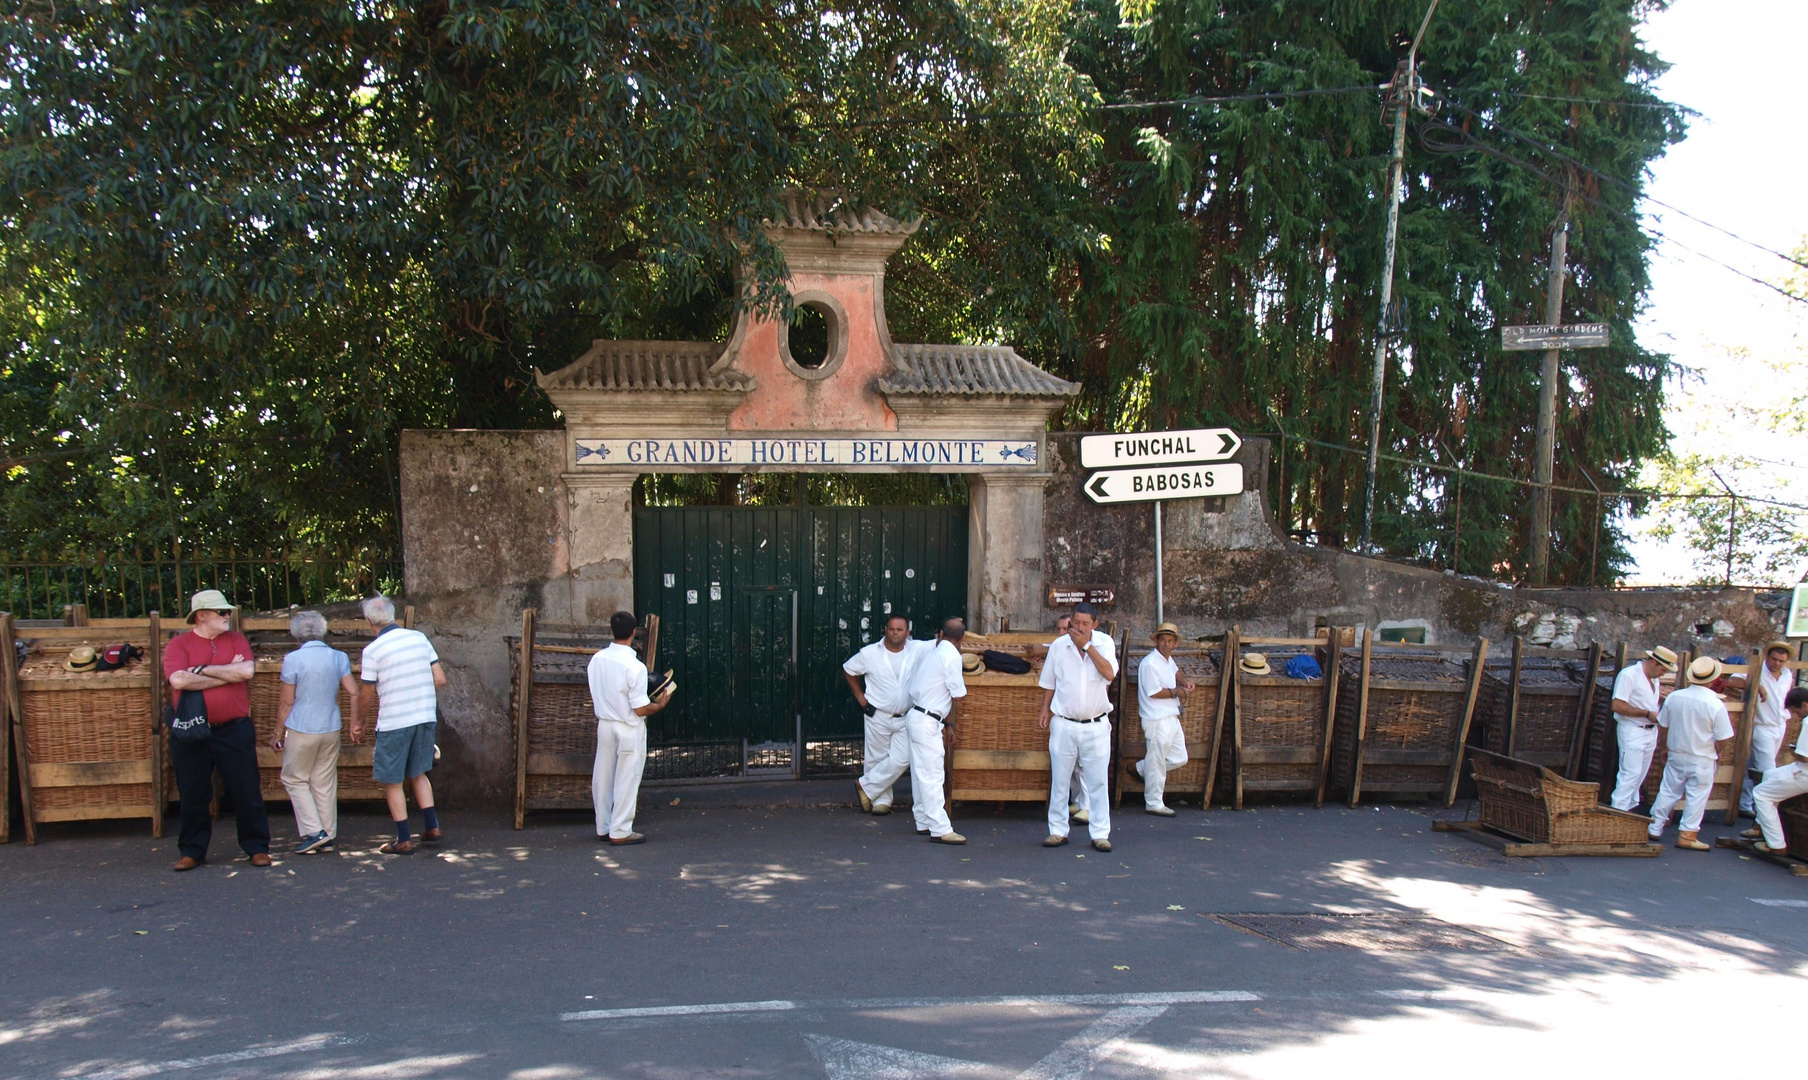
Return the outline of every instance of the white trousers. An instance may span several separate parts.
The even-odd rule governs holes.
[[[337,768],[341,739],[339,730],[326,733],[305,733],[285,728],[281,780],[290,800],[300,836],[306,838],[325,832],[330,838],[337,836]]]
[[[1651,811],[1652,822],[1647,831],[1653,839],[1661,836],[1678,801],[1683,801],[1684,808],[1679,826],[1680,832],[1695,832],[1700,829],[1718,762],[1716,758],[1671,752],[1667,757],[1661,784]]]
[[[928,831],[931,836],[941,836],[953,831],[946,809],[943,728],[943,723],[914,708],[905,715],[903,737],[893,739],[886,757],[876,768],[870,768],[859,781],[862,789],[877,803],[877,794],[888,791],[907,768],[912,775],[912,808],[916,829]]]
[[[1617,777],[1610,804],[1615,810],[1630,811],[1640,802],[1641,789],[1650,767],[1660,730],[1653,724],[1622,718],[1617,721],[1617,733],[1620,759]]]
[[[1799,762],[1770,769],[1754,790],[1754,815],[1763,834],[1766,845],[1775,848],[1785,848],[1786,840],[1781,826],[1778,808],[1779,803],[1797,795],[1808,794],[1808,765]]]
[[[1754,813],[1754,796],[1755,782],[1750,778],[1752,770],[1764,776],[1777,767],[1776,756],[1782,745],[1785,730],[1758,725],[1753,728],[1749,759],[1740,797],[1740,811],[1748,813]]]
[[[599,720],[597,747],[592,782],[592,793],[597,835],[620,839],[632,834],[639,789],[646,761],[647,729],[643,722],[631,724],[612,720]]]
[[[1138,771],[1143,781],[1146,807],[1152,810],[1164,807],[1163,797],[1167,772],[1180,767],[1188,761],[1185,739],[1179,716],[1152,719],[1143,718],[1143,726],[1146,742],[1146,755],[1138,764]]]
[[[908,738],[903,717],[878,712],[873,716],[865,718],[865,750],[862,786],[876,807],[892,807],[894,798],[894,785],[898,775],[894,775],[881,787],[868,788],[866,778],[879,776],[896,743],[902,764],[898,774],[908,767]]]
[[[1109,720],[1080,724],[1057,716],[1050,720],[1049,751],[1051,759],[1051,791],[1048,812],[1049,834],[1064,837],[1068,835],[1071,779],[1077,765],[1082,785],[1081,797],[1074,800],[1089,811],[1088,832],[1093,839],[1108,839],[1110,831],[1110,812],[1107,784],[1111,745]]]

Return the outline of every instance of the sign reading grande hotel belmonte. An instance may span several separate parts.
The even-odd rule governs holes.
[[[921,466],[951,470],[1035,467],[1039,443],[1033,440],[918,438],[818,438],[788,435],[784,437],[738,438],[575,438],[576,465],[630,468],[645,470],[667,467],[686,468],[827,466],[832,468]]]

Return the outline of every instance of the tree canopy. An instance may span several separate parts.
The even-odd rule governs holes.
[[[892,265],[888,313],[900,339],[1003,342],[1086,387],[1062,423],[1072,429],[1221,422],[1288,435],[1271,496],[1286,525],[1322,543],[1352,543],[1361,513],[1360,458],[1378,301],[1388,128],[1380,101],[1422,2],[880,0],[863,4],[708,0],[572,5],[541,0],[163,5],[29,1],[0,22],[0,320],[0,438],[10,470],[0,505],[7,546],[241,544],[393,545],[397,516],[395,435],[404,426],[525,427],[557,423],[530,372],[564,365],[594,336],[723,338],[739,302],[783,307],[783,262],[758,231],[789,187],[826,188],[926,224]],[[1536,364],[1497,349],[1501,322],[1540,322],[1548,229],[1567,213],[1574,273],[1565,318],[1613,324],[1613,348],[1566,355],[1558,483],[1621,487],[1665,441],[1658,406],[1665,359],[1639,350],[1629,328],[1644,298],[1647,242],[1632,220],[1644,166],[1682,133],[1682,117],[1648,90],[1661,65],[1637,41],[1643,2],[1481,0],[1438,11],[1421,73],[1443,100],[1409,147],[1384,439],[1391,454],[1528,476]],[[1460,562],[1449,548],[1455,494],[1446,475],[1384,462],[1379,539],[1390,553],[1510,576],[1521,557],[1526,490],[1478,479],[1465,486]],[[1622,557],[1611,515],[1559,494],[1554,577],[1610,577]]]

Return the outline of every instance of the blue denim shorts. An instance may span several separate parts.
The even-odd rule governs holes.
[[[397,729],[377,731],[373,759],[373,779],[380,784],[396,784],[427,772],[432,768],[437,723],[428,722]]]

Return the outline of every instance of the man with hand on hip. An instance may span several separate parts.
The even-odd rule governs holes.
[[[1139,721],[1145,737],[1146,749],[1144,758],[1129,765],[1143,782],[1145,799],[1145,813],[1172,818],[1176,813],[1164,803],[1165,778],[1168,772],[1185,764],[1188,758],[1180,716],[1186,695],[1194,691],[1195,685],[1180,675],[1172,654],[1179,641],[1177,624],[1164,621],[1151,635],[1155,648],[1139,664],[1137,692]]]
[[[1659,646],[1647,652],[1641,660],[1621,670],[1614,680],[1611,708],[1616,720],[1616,733],[1619,749],[1619,768],[1610,804],[1615,809],[1629,812],[1638,804],[1658,739],[1658,719],[1661,701],[1660,680],[1663,674],[1676,672],[1677,655],[1667,647]]]
[[[592,656],[587,667],[587,677],[597,722],[597,748],[593,767],[592,792],[597,837],[617,847],[643,843],[647,837],[633,830],[640,784],[643,777],[647,745],[645,718],[663,710],[670,702],[677,683],[666,680],[656,699],[649,695],[648,669],[631,646],[639,622],[631,612],[617,611],[610,619],[612,643]]]
[[[905,733],[905,715],[911,707],[907,689],[917,651],[931,646],[926,642],[914,642],[909,636],[909,621],[899,613],[887,617],[882,640],[867,645],[843,664],[844,675],[865,717],[864,773],[856,785],[862,810],[879,815],[890,814],[893,802],[893,783],[880,787],[868,784],[868,777],[878,777],[896,741],[901,741],[904,761],[908,761],[908,739]]]
[[[1106,789],[1110,754],[1109,683],[1118,673],[1114,644],[1110,636],[1096,630],[1097,611],[1090,603],[1075,606],[1068,633],[1051,644],[1039,681],[1045,695],[1038,726],[1048,731],[1051,763],[1051,789],[1048,813],[1049,834],[1042,843],[1049,848],[1068,843],[1071,776],[1077,762],[1084,792],[1076,802],[1091,812],[1088,827],[1094,849],[1110,852],[1110,813]]]
[[[1763,839],[1754,845],[1754,850],[1778,855],[1787,854],[1787,841],[1782,829],[1778,809],[1782,801],[1808,792],[1808,724],[1804,724],[1794,749],[1797,761],[1768,770],[1754,790],[1754,815]],[[1808,689],[1792,688],[1784,698],[1785,717],[1801,722],[1808,714]]]
[[[397,625],[393,601],[379,594],[362,602],[362,612],[377,636],[362,650],[360,668],[361,692],[350,730],[353,742],[361,740],[363,716],[375,715],[375,744],[373,756],[373,779],[384,787],[386,800],[395,828],[397,838],[378,847],[378,853],[407,855],[418,850],[410,832],[404,782],[411,788],[423,814],[422,841],[436,844],[442,837],[428,773],[433,766],[438,715],[437,690],[448,682],[435,650],[423,633]]]
[[[1692,684],[1669,695],[1659,713],[1658,724],[1667,730],[1667,756],[1660,788],[1651,810],[1652,820],[1647,832],[1654,841],[1660,839],[1677,802],[1685,799],[1676,847],[1686,850],[1705,851],[1711,847],[1697,838],[1718,763],[1716,742],[1735,737],[1728,711],[1719,696],[1708,686],[1723,674],[1723,664],[1712,656],[1694,659],[1687,673]]]
[[[217,768],[234,807],[239,844],[254,867],[272,866],[269,850],[270,835],[257,760],[257,739],[250,712],[249,684],[255,673],[255,659],[248,638],[231,628],[232,607],[221,591],[210,589],[193,594],[188,621],[193,628],[174,637],[163,652],[164,675],[172,692],[198,691],[203,693],[209,737],[197,742],[170,739],[169,748],[180,800],[179,858],[172,869],[182,873],[205,863],[212,830],[213,775]]]

